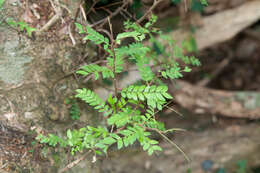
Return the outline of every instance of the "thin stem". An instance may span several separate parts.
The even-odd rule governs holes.
[[[78,159],[77,159],[70,163],[65,167],[59,171],[59,173],[63,173],[67,171],[73,167],[79,164],[79,162],[82,162],[80,161],[85,160],[88,155],[91,151],[90,149],[88,152],[83,155],[83,156]]]
[[[116,3],[112,3],[101,7],[97,7],[96,10],[109,7],[114,6],[120,4],[122,4],[122,2],[114,2]]]
[[[152,11],[160,2],[165,1],[163,0],[154,0],[154,2],[152,6],[151,5],[151,9],[150,7],[149,10],[136,22],[140,24]]]
[[[108,23],[110,28],[111,42],[112,42],[111,45],[111,50],[113,54],[113,66],[114,80],[113,78],[114,83],[113,81],[114,87],[114,94],[117,99],[118,93],[118,86],[117,82],[116,67],[116,60],[115,47],[116,45],[113,34],[113,30],[112,25],[110,21],[110,18],[108,18]],[[116,106],[116,110],[118,113],[118,109]]]
[[[94,1],[93,3],[86,13],[86,16],[91,12],[98,1]]]
[[[154,129],[157,133],[161,135],[164,139],[176,148],[178,149],[176,150],[179,150],[183,155],[188,162],[192,161],[190,159],[185,153],[177,144],[170,140],[167,136],[162,133],[157,129]]]
[[[109,24],[111,35],[113,40],[110,41],[114,41],[113,32],[112,23],[111,25],[110,17],[107,18],[109,19],[107,19]]]
[[[151,130],[156,132],[161,136],[168,142],[180,151],[188,162],[192,161],[190,159],[185,153],[177,144],[170,140],[167,136],[163,134],[164,133],[159,130],[155,128],[149,128],[145,127],[146,129]]]
[[[109,18],[111,18],[115,16],[121,11],[128,5],[128,1],[126,2],[120,7],[117,8],[119,9],[117,9],[111,14],[107,17],[94,23],[89,26],[92,27],[93,27],[97,25],[101,24],[100,28],[105,24],[107,23]]]
[[[114,49],[114,42],[113,40],[112,46],[113,60],[114,58],[113,67],[114,79],[114,83],[113,81],[114,84],[115,96],[116,98],[118,94],[117,80],[116,69],[116,57]]]
[[[111,133],[113,133],[114,127],[114,125],[112,125],[110,132]]]
[[[163,104],[163,108],[166,107],[174,101],[172,100],[171,100],[164,105]],[[161,111],[159,110],[158,110],[153,114],[155,115],[159,112]]]
[[[171,110],[180,116],[184,116],[183,115],[174,109],[170,107],[167,105],[165,107]]]

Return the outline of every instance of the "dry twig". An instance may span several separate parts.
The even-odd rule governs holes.
[[[137,24],[138,22],[140,24],[152,11],[157,5],[163,1],[165,0],[154,0],[154,3],[153,4],[141,18],[137,20]]]
[[[229,64],[234,57],[232,51],[228,51],[228,56],[221,61],[216,68],[210,75],[211,77],[209,78],[205,78],[201,80],[196,83],[197,86],[202,86],[202,87],[206,86],[221,73]]]
[[[88,152],[83,155],[83,156],[68,164],[65,168],[61,169],[58,173],[63,173],[67,171],[72,168],[78,164],[83,160],[85,160],[88,155],[91,151],[88,151]]]
[[[110,19],[117,15],[121,11],[130,3],[128,1],[126,2],[120,7],[107,17],[94,23],[90,25],[90,27],[94,27],[100,24],[101,24],[100,27],[104,26],[108,21],[108,18],[110,18]]]
[[[56,14],[38,31],[40,33],[44,31],[46,31],[52,26],[61,18],[62,14],[62,9],[58,5],[56,6],[52,0],[49,0],[51,4],[54,9]]]

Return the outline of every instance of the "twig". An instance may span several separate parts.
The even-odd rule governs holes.
[[[200,80],[199,83],[198,81],[196,85],[201,86],[205,86],[207,85],[215,78],[226,68],[233,58],[233,56],[231,55],[233,55],[231,51],[228,51],[228,56],[223,60],[222,60],[220,64],[218,64],[217,68],[211,73],[211,77],[210,78],[206,78],[202,80]]]
[[[85,23],[87,20],[87,14],[85,12],[84,7],[83,9],[82,4],[80,4],[80,7],[79,7],[84,19],[85,19]]]
[[[8,103],[10,107],[11,113],[15,113],[14,109],[14,105],[12,103],[6,96],[2,95],[0,95],[0,97],[4,98],[4,100],[5,98]]]
[[[50,0],[49,1],[54,9],[54,10],[56,14],[37,32],[40,33],[44,31],[46,31],[52,26],[60,19],[62,15],[62,11],[60,7],[56,7],[53,2],[54,1]]]
[[[59,84],[57,83],[64,79],[73,75],[75,75],[76,71],[78,71],[81,67],[82,66],[78,67],[74,70],[70,72],[67,74],[66,74],[60,78],[58,79],[54,82],[53,83],[52,87],[53,91],[54,94],[55,92],[56,85]],[[105,60],[101,60],[97,61],[93,63],[88,64],[88,65],[93,64],[97,64],[104,63],[108,62]],[[90,76],[88,80],[92,77]]]
[[[113,32],[112,25],[110,21],[110,18],[108,18],[108,22],[110,29],[110,33],[112,41],[111,39],[112,44],[111,42],[112,46],[111,48],[113,55],[113,60],[114,58],[113,65],[113,72],[115,76],[114,77],[114,87],[115,97],[117,97],[118,93],[117,81],[116,70],[116,56],[114,48],[116,47],[114,47],[115,45],[115,40],[114,42]]]
[[[70,14],[72,14],[71,10],[65,5],[60,3],[59,2],[59,6],[63,8]]]
[[[184,0],[184,7],[186,13],[188,10],[187,4],[187,0]]]
[[[113,40],[113,39],[111,35],[107,30],[103,29],[98,29],[96,30],[104,33],[108,36],[111,41]]]
[[[131,18],[135,20],[136,22],[136,20],[133,15],[129,13],[126,9],[123,9],[122,13],[123,12],[129,16],[129,18]]]
[[[180,151],[188,162],[192,161],[190,159],[185,153],[177,144],[172,141],[165,135],[159,130],[155,128],[146,128],[149,130],[155,131],[161,136],[168,142]]]
[[[108,13],[110,16],[112,13],[109,9],[101,7],[101,9],[102,9]],[[120,10],[120,12],[121,12],[121,11]]]
[[[174,109],[170,107],[167,105],[165,107],[171,110],[180,116],[184,116],[183,115]]]
[[[41,32],[46,31],[59,20],[60,16],[60,14],[55,14],[41,29],[38,31]]]
[[[5,168],[8,164],[8,162],[6,163],[3,165],[2,165],[0,169],[1,169]]]
[[[58,173],[63,173],[67,171],[78,164],[80,163],[78,162],[82,162],[80,161],[85,160],[88,155],[91,151],[92,150],[89,151],[83,155],[83,156],[78,159],[77,159],[74,161],[68,164],[65,168],[61,169]]]
[[[108,18],[110,18],[110,19],[117,15],[117,14],[125,8],[128,4],[128,2],[126,2],[120,7],[116,9],[118,10],[115,10],[112,14],[105,18],[94,23],[89,26],[92,27],[93,27],[100,24],[102,25],[99,27],[101,27],[108,22]]]
[[[173,131],[177,131],[186,132],[187,130],[179,128],[170,128],[172,129],[168,129],[163,132],[166,133]]]
[[[140,24],[152,11],[160,2],[164,1],[165,0],[154,0],[154,3],[153,4],[149,9],[141,18],[137,20],[137,24],[138,22]]]
[[[95,0],[89,9],[86,13],[86,16],[89,14],[94,7],[98,1]]]
[[[123,2],[121,1],[122,2],[117,2],[113,3],[100,7],[96,8],[97,10],[100,9],[109,7],[120,4]]]
[[[164,105],[163,104],[163,108],[167,106],[173,102],[173,100],[171,100]],[[161,111],[159,110],[157,110],[154,114],[154,115],[158,113],[159,112]]]
[[[76,44],[76,42],[71,31],[71,22],[68,27],[69,32],[69,36],[72,42],[73,46],[77,45]]]
[[[111,42],[115,41],[114,40],[113,34],[113,30],[112,25],[110,21],[110,18],[106,19],[108,20],[110,30],[111,40],[112,38]],[[112,46],[113,46],[113,45],[112,44]]]
[[[130,19],[127,17],[126,16],[123,12],[124,11],[120,11],[120,13],[125,19],[126,20]]]
[[[81,2],[78,7],[73,20],[74,20],[75,23],[77,19],[80,11],[80,7],[84,2],[84,0],[81,0]]]

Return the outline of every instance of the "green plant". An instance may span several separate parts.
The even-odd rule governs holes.
[[[3,7],[5,0],[0,0],[0,26],[2,24],[4,19],[3,18],[4,14],[3,16]]]
[[[96,81],[98,78],[112,79],[114,90],[104,102],[96,93],[87,88],[77,89],[75,97],[80,99],[88,104],[103,115],[106,122],[106,126],[100,126],[96,127],[88,126],[79,129],[67,130],[67,138],[63,139],[53,134],[47,136],[39,135],[37,138],[40,142],[55,146],[59,144],[62,147],[70,147],[72,154],[85,149],[93,151],[98,154],[106,153],[109,147],[116,144],[118,149],[131,145],[138,141],[144,150],[150,155],[157,151],[162,151],[157,140],[152,139],[151,132],[154,131],[158,133],[165,139],[180,150],[177,145],[167,138],[166,133],[176,129],[170,129],[166,130],[163,123],[159,122],[156,118],[156,114],[164,108],[168,106],[172,97],[168,92],[168,86],[162,82],[161,78],[170,79],[175,79],[183,77],[182,73],[191,71],[190,65],[200,65],[200,62],[194,57],[185,56],[183,52],[185,46],[179,46],[171,39],[152,27],[156,20],[155,15],[142,27],[135,23],[128,21],[124,23],[126,31],[117,35],[114,40],[111,24],[110,27],[109,39],[88,26],[84,27],[76,22],[76,26],[80,33],[85,35],[83,40],[89,40],[97,45],[101,45],[105,51],[107,56],[105,65],[90,64],[83,66],[77,73],[84,76],[94,75]],[[127,86],[123,88],[118,88],[118,75],[124,73],[125,66],[128,61],[135,62],[137,69],[139,72],[142,80],[140,84],[135,84]],[[155,39],[154,34],[157,34],[170,48],[166,49],[165,45]],[[134,40],[131,44],[122,45],[123,39],[130,38]],[[145,38],[149,38],[153,49],[142,43]],[[187,65],[182,67],[180,62]]]
[[[247,161],[245,160],[238,160],[240,161],[236,161],[238,162],[236,163],[238,167],[237,171],[235,172],[238,173],[246,173]]]
[[[70,105],[69,112],[70,116],[73,120],[77,120],[80,119],[81,111],[80,113],[80,108],[75,99],[76,98],[70,97],[72,98],[67,98],[65,101],[65,103]]]
[[[5,1],[6,0],[0,0],[0,10],[1,10],[3,5]]]
[[[247,161],[245,160],[240,160],[236,162],[237,168],[235,171],[235,173],[246,173],[247,171]],[[217,171],[217,173],[226,173],[226,169],[224,168],[219,168]]]
[[[30,38],[32,36],[32,32],[37,30],[35,29],[37,28],[30,27],[27,23],[23,21],[17,22],[12,19],[13,18],[8,18],[6,22],[7,22],[7,24],[15,28],[19,28],[19,31],[26,31],[26,32]]]

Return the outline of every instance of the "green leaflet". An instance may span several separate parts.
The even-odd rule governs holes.
[[[70,139],[72,139],[72,134],[70,129],[68,130],[67,131],[67,137]]]
[[[124,61],[123,57],[118,56],[115,58],[115,62],[114,63],[114,58],[110,57],[107,58],[107,62],[108,60],[107,65],[110,66],[113,70],[115,64],[115,73],[121,73],[123,71],[123,67]]]
[[[74,120],[76,120],[80,119],[80,113],[81,115],[80,109],[77,103],[73,103],[70,108],[69,110],[71,118]]]
[[[183,77],[182,73],[181,75],[181,71],[180,67],[174,66],[176,67],[171,67],[165,70],[166,71],[161,71],[161,75],[165,78],[167,79],[168,78],[173,79],[177,79]]]
[[[138,25],[135,23],[129,21],[125,21],[127,22],[124,22],[125,29],[130,30],[136,31],[137,32],[143,35],[148,34],[150,33],[149,29],[142,27],[139,25]]]
[[[186,65],[183,71],[186,72],[191,72],[193,70],[187,66]]]
[[[116,140],[115,139],[111,137],[106,137],[108,138],[104,138],[102,142],[103,143],[109,145],[110,145],[116,142]]]
[[[145,56],[150,50],[150,48],[143,45],[142,43],[138,42],[136,43],[132,43],[127,46],[123,46],[116,49],[115,48],[116,56],[130,56],[130,57],[135,59],[137,55],[138,56]]]
[[[204,8],[204,6],[207,6],[207,1],[205,0],[192,0],[191,5],[191,10],[194,11],[202,12]]]
[[[38,140],[41,142],[39,143],[46,144],[50,144],[48,145],[55,147],[59,142],[61,146],[66,146],[65,142],[62,140],[63,139],[55,135],[51,134],[49,134],[48,137],[41,135],[37,136],[36,140]]]
[[[144,26],[146,28],[148,28],[152,26],[157,20],[157,16],[156,16],[152,14],[152,15],[150,19]]]
[[[123,140],[121,139],[120,138],[117,142],[118,149],[121,149],[123,146]]]
[[[117,44],[121,44],[121,39],[129,37],[133,37],[136,41],[142,41],[145,37],[145,35],[141,33],[134,31],[130,32],[127,32],[121,33],[117,35],[116,42]]]
[[[152,155],[154,151],[162,151],[162,148],[157,145],[155,145],[151,147],[148,149],[148,154],[151,155]]]
[[[141,76],[142,80],[147,81],[151,81],[153,80],[155,76],[151,68],[147,65],[137,62],[137,66]]]
[[[188,52],[198,52],[197,44],[195,39],[191,34],[187,39],[182,42],[182,47]]]
[[[6,0],[0,0],[0,11],[2,7],[5,1]]]
[[[183,49],[178,46],[179,45],[174,45],[173,51],[174,53],[173,52],[174,57],[179,58],[183,57],[184,56],[183,53]]]
[[[130,117],[127,112],[119,112],[118,114],[114,114],[110,117],[109,117],[107,121],[109,125],[113,125],[115,124],[118,128],[123,126],[127,124],[129,121],[130,123]]]
[[[85,32],[85,31],[82,25],[78,23],[75,23],[76,28],[78,29],[80,34],[86,33]]]
[[[109,106],[105,104],[105,103],[97,94],[92,91],[85,88],[81,89],[77,89],[76,91],[77,93],[75,97],[78,98],[79,98],[87,103],[91,106],[95,108],[93,109],[97,109],[100,112],[105,112],[109,114],[113,112],[112,111],[109,107]]]
[[[171,0],[171,2],[177,4],[181,2],[181,0]]]
[[[101,34],[95,31],[95,30],[88,26],[86,26],[86,32],[89,34],[82,39],[85,40],[90,40],[94,42],[94,43],[98,45],[98,44],[102,44],[103,43],[107,45],[109,44],[109,41],[107,37],[105,37]]]
[[[36,31],[36,28],[30,27],[27,23],[23,21],[17,22],[12,19],[13,18],[8,18],[6,22],[9,23],[7,24],[13,27],[18,27],[20,31],[26,31],[26,32],[30,38],[32,36],[32,32]]]
[[[88,34],[82,39],[85,40],[89,40],[93,42],[97,45],[103,44],[103,46],[104,50],[108,52],[111,56],[112,53],[110,49],[109,48],[109,39],[96,31],[90,27],[88,26],[84,27],[87,29],[85,31],[83,27],[81,24],[77,23],[75,23],[75,25],[78,30],[80,34]]]
[[[208,6],[208,4],[207,0],[200,0],[201,4],[206,5],[204,6]]]
[[[95,80],[99,79],[99,73],[101,73],[104,79],[105,78],[114,78],[114,76],[113,71],[106,67],[97,65],[95,64],[89,64],[91,65],[86,65],[81,67],[76,73],[85,76],[90,74],[94,74],[95,76]]]
[[[151,108],[156,108],[161,109],[161,106],[165,103],[166,99],[172,99],[172,97],[167,93],[168,89],[168,87],[166,86],[154,86],[156,85],[148,86],[143,86],[145,85],[139,86],[131,85],[128,87],[123,89],[121,92],[122,97],[135,100],[137,101],[140,100],[140,101],[147,100],[147,105],[153,107]]]
[[[149,65],[150,63],[150,58],[146,57],[146,55],[150,50],[151,49],[147,47],[140,43],[133,43],[128,46],[125,46],[115,49],[116,55],[118,57],[123,57],[128,56],[131,58],[129,59],[135,60],[136,63],[139,71],[141,75],[141,78],[145,81],[150,81],[154,78],[154,74],[151,69]],[[121,64],[120,67],[122,66]],[[120,70],[122,70],[121,68]]]

